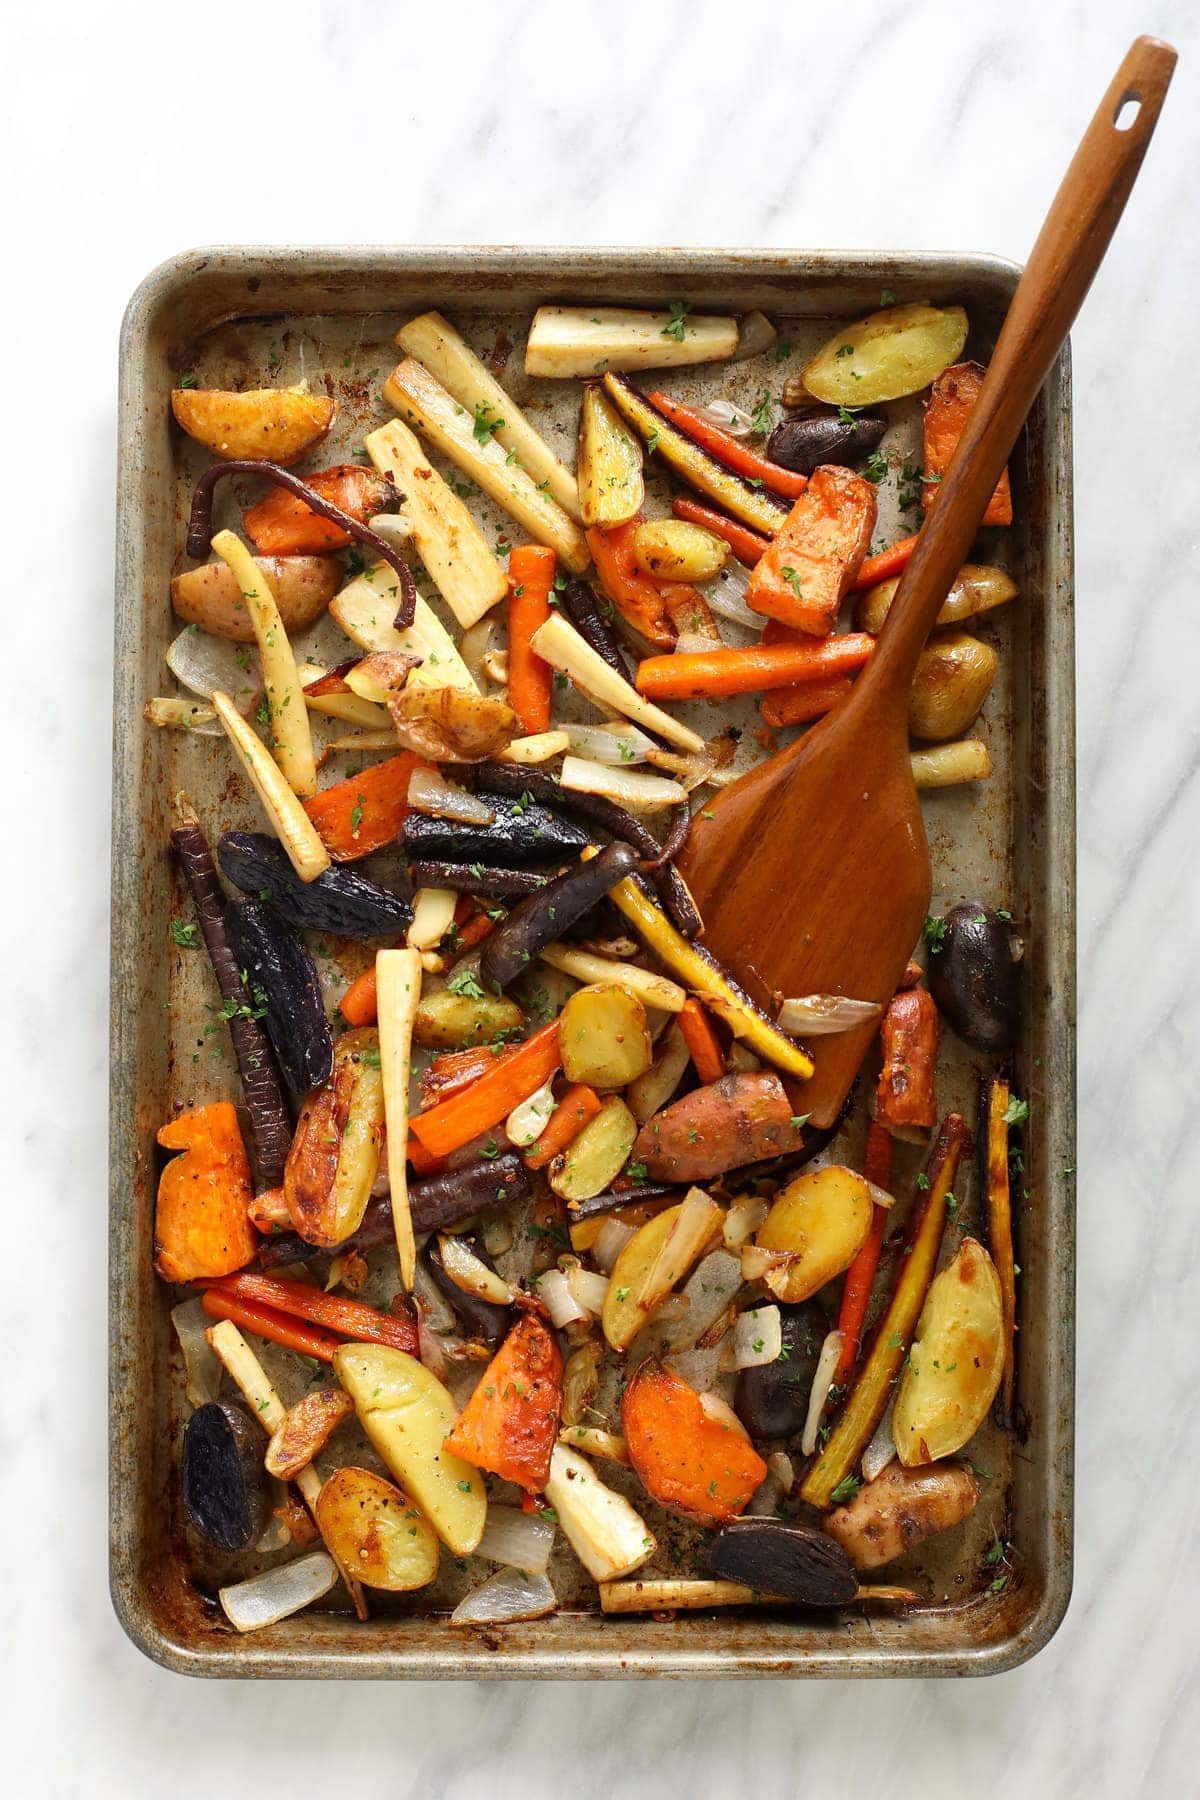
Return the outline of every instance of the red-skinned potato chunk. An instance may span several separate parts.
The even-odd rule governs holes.
[[[622,1423],[629,1460],[649,1494],[659,1503],[703,1520],[725,1521],[741,1513],[768,1471],[732,1412],[720,1402],[701,1395],[652,1357],[641,1363],[627,1385],[622,1402]]]
[[[564,1369],[561,1353],[553,1331],[536,1315],[528,1312],[518,1320],[493,1358],[444,1445],[462,1459],[533,1492],[540,1492],[547,1483],[562,1410]]]
[[[798,1149],[802,1141],[802,1127],[792,1124],[793,1112],[779,1076],[769,1071],[728,1075],[683,1097],[650,1119],[642,1128],[634,1147],[634,1161],[644,1161],[651,1179],[682,1183],[699,1181],[746,1164]]]
[[[164,1149],[184,1151],[165,1166],[159,1181],[155,1222],[156,1268],[165,1280],[177,1282],[224,1276],[242,1268],[255,1254],[259,1240],[249,1220],[252,1176],[233,1105],[219,1101],[181,1114],[160,1128],[156,1139]]]

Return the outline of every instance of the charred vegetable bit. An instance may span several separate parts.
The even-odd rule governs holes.
[[[451,890],[455,893],[510,900],[537,893],[546,886],[555,871],[537,872],[525,869],[487,866],[479,860],[468,863],[418,858],[410,863],[409,868],[414,887],[421,889],[437,888]]]
[[[228,1402],[210,1402],[198,1408],[189,1418],[183,1436],[180,1473],[184,1509],[190,1524],[209,1542],[225,1550],[245,1550],[259,1536],[266,1516],[268,1491],[263,1469],[260,1434],[240,1407]]]
[[[421,1254],[421,1261],[441,1295],[458,1315],[467,1336],[490,1346],[498,1344],[503,1340],[511,1322],[511,1308],[494,1303],[466,1290],[452,1279],[444,1267],[438,1236],[432,1233]],[[473,1240],[458,1238],[459,1242],[466,1244],[474,1256],[488,1267],[492,1266],[485,1250]]]
[[[207,554],[213,535],[212,522],[213,496],[216,483],[226,475],[263,475],[302,501],[308,509],[367,547],[394,571],[400,584],[402,598],[396,616],[397,627],[403,630],[411,626],[416,605],[417,593],[412,573],[404,559],[394,547],[369,526],[331,502],[308,483],[272,462],[238,459],[214,463],[200,476],[193,493],[186,545],[189,556],[198,558]]]

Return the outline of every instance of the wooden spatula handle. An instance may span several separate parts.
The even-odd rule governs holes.
[[[1062,181],[1013,298],[978,399],[888,615],[877,654],[858,685],[860,704],[876,707],[888,697],[904,708],[918,656],[950,587],[969,550],[980,521],[1026,417],[1084,299],[1118,223],[1151,138],[1178,57],[1173,47],[1145,35],[1135,40],[1114,77]],[[1125,129],[1115,122],[1126,102],[1141,103]]]

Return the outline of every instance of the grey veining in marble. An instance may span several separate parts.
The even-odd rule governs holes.
[[[66,1],[9,18],[4,109],[6,331],[1,452],[8,564],[5,837],[12,869],[2,900],[8,986],[3,1206],[6,1369],[0,1463],[5,1531],[3,1737],[6,1790],[17,1798],[322,1794],[338,1779],[395,1796],[728,1794],[872,1796],[1180,1796],[1200,1791],[1196,1468],[1200,1445],[1200,868],[1200,467],[1196,437],[1200,34],[1188,1],[861,0],[858,6],[516,0],[421,8],[375,0],[176,6]],[[104,1482],[105,951],[115,346],[123,302],[146,268],[185,245],[215,241],[499,241],[913,246],[1023,254],[1093,102],[1136,29],[1158,30],[1182,48],[1181,72],[1130,212],[1076,334],[1080,844],[1079,1460],[1076,1596],[1062,1632],[1034,1664],[986,1684],[358,1687],[337,1691],[191,1684],[151,1667],[122,1639],[106,1602]],[[254,153],[274,134],[307,171],[303,184]]]

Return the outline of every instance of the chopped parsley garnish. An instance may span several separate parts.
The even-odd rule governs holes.
[[[923,928],[923,937],[930,949],[931,954],[940,954],[943,948],[947,932],[947,924],[945,919],[931,915],[926,918]]]
[[[191,949],[198,947],[198,927],[193,923],[189,923],[179,919],[172,919],[170,923],[171,934],[173,941],[178,947]]]
[[[841,1505],[851,1500],[861,1487],[861,1481],[857,1476],[847,1475],[834,1489],[829,1497],[832,1505]]]
[[[485,998],[485,992],[474,969],[469,968],[457,971],[451,976],[447,984],[449,990],[461,996],[476,999]]]
[[[685,341],[685,320],[692,307],[687,303],[678,300],[669,302],[670,320],[662,329],[661,335],[671,338],[681,344]]]
[[[772,405],[769,390],[764,389],[758,399],[752,417],[752,426],[755,433],[761,435],[769,433],[771,426]]]
[[[1015,1096],[1010,1096],[1004,1115],[1004,1123],[1008,1125],[1022,1125],[1027,1121],[1029,1114],[1029,1106],[1027,1102]]]
[[[493,411],[492,407],[485,402],[477,402],[474,409],[473,435],[476,441],[482,445],[487,445],[498,431],[504,428],[505,422],[503,418],[489,416]]]

